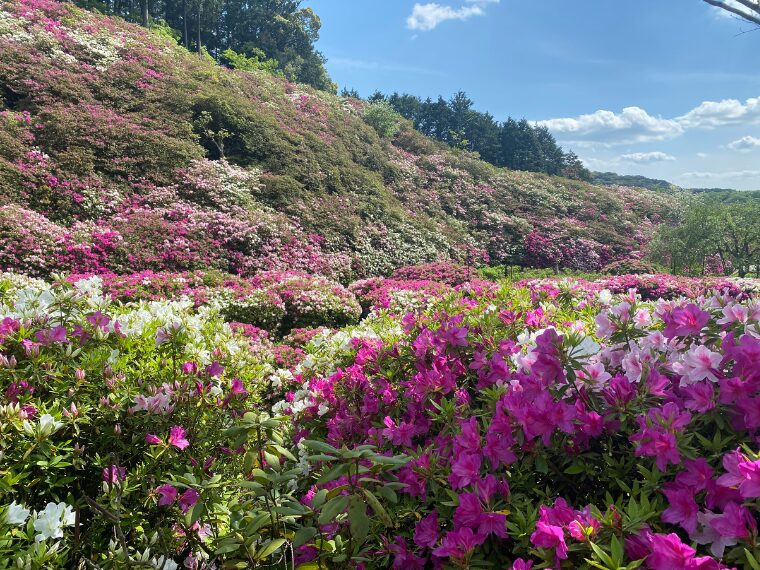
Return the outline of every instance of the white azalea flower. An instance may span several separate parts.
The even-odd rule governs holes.
[[[63,422],[55,420],[55,418],[50,414],[43,414],[39,419],[39,434],[42,436],[47,436],[51,435],[57,431],[63,426]]]
[[[50,502],[46,505],[44,512],[36,513],[33,525],[36,532],[35,541],[40,542],[50,538],[63,538],[63,527],[72,526],[75,521],[75,515],[71,506],[63,502],[57,504]]]
[[[21,505],[17,504],[14,500],[8,507],[5,516],[5,524],[12,526],[20,526],[24,524],[29,516],[30,510]]]
[[[599,302],[606,305],[611,303],[612,299],[612,293],[608,289],[604,289],[598,293],[597,298]]]
[[[591,336],[584,336],[580,343],[571,348],[568,352],[568,356],[573,359],[581,361],[582,360],[586,360],[599,352],[601,348],[599,344],[593,340]]]

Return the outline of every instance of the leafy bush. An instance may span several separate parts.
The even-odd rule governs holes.
[[[283,332],[288,333],[291,329],[323,326],[336,328],[356,323],[361,315],[361,308],[351,292],[338,283],[321,277],[289,273],[273,272],[257,276],[267,287],[267,291],[273,292],[280,296],[285,305],[285,316],[283,320]]]
[[[258,290],[250,293],[243,298],[232,299],[223,303],[222,314],[226,321],[250,324],[270,332],[277,332],[281,326],[286,313],[286,308],[284,302],[273,290]]]
[[[391,105],[385,101],[378,101],[373,103],[368,104],[364,112],[364,119],[377,133],[381,138],[391,138],[399,131],[399,117]]]
[[[279,348],[251,325],[228,326],[216,317],[215,300],[195,308],[190,300],[110,303],[98,277],[48,283],[7,273],[0,277],[0,470],[0,567],[65,568],[93,565],[105,568],[311,567],[375,568],[476,567],[489,563],[505,567],[699,568],[752,567],[760,557],[755,537],[758,520],[757,453],[760,334],[757,303],[738,291],[646,302],[626,288],[619,297],[602,287],[618,277],[596,282],[543,280],[525,289],[472,280],[455,290],[445,285],[410,313],[393,315],[381,310],[358,325],[341,330],[293,330]],[[185,278],[143,275],[135,295],[209,288],[235,295],[282,285],[298,299],[320,299],[336,285],[313,277],[314,297],[306,295],[307,276],[270,272],[247,282],[199,272]],[[688,280],[680,284],[705,293],[715,281]],[[358,283],[353,290],[391,289],[379,283]],[[130,288],[123,277],[114,277],[114,287]]]

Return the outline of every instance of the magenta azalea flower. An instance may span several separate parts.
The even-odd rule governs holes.
[[[432,551],[435,556],[443,558],[450,557],[455,560],[460,561],[485,541],[485,536],[473,532],[471,528],[466,527],[455,531],[448,532],[443,539],[441,546]]]
[[[677,534],[672,533],[667,535],[657,534],[651,534],[651,553],[647,559],[648,566],[653,570],[666,570],[687,569],[692,568],[691,563],[695,553],[694,549],[683,543]]]
[[[157,445],[162,444],[162,440],[157,436],[153,434],[146,434],[145,439],[146,443],[150,445]]]
[[[555,549],[555,556],[557,560],[563,560],[567,558],[567,547],[565,542],[563,529],[561,527],[544,523],[539,521],[536,525],[536,529],[530,538],[531,543],[535,546],[540,548]]]
[[[178,426],[174,426],[170,428],[170,433],[168,441],[168,444],[175,447],[180,450],[183,450],[189,446],[189,442],[186,438],[186,431],[184,427]]]
[[[438,520],[438,515],[437,511],[434,511],[422,519],[416,524],[414,535],[414,543],[421,548],[427,547],[432,548],[436,545],[440,534],[440,528]]]
[[[173,486],[169,484],[164,484],[156,489],[156,491],[160,496],[158,503],[159,506],[167,506],[173,504],[177,497],[178,493],[177,489]]]
[[[480,477],[481,457],[479,453],[461,453],[452,464],[451,473],[449,477],[449,482],[453,489],[460,489],[477,481]]]
[[[186,512],[197,503],[200,497],[198,493],[194,488],[189,488],[179,497],[179,505],[183,512],[187,513]]]
[[[103,469],[102,474],[103,481],[113,484],[119,482],[124,481],[126,477],[126,468],[122,466],[112,465]]]
[[[690,535],[696,530],[697,522],[697,516],[699,508],[694,499],[694,492],[689,488],[682,488],[672,486],[664,488],[663,493],[667,498],[670,506],[662,513],[662,520],[669,523],[681,525]]]
[[[662,317],[666,324],[663,334],[667,337],[698,335],[710,319],[710,314],[700,309],[697,305],[691,303],[682,308],[676,308],[669,314]]]

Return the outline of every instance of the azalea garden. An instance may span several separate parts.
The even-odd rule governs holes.
[[[477,568],[724,568],[757,566],[757,502],[760,497],[760,460],[756,454],[760,412],[760,305],[752,298],[758,285],[749,280],[701,280],[656,276],[613,278],[597,281],[542,279],[500,284],[466,276],[466,269],[440,265],[402,270],[396,278],[360,281],[347,288],[325,278],[289,273],[223,281],[201,273],[55,277],[47,282],[7,272],[0,279],[2,409],[0,545],[3,568]]]
[[[332,93],[320,59],[302,59],[298,68],[227,51],[215,60],[202,43],[219,40],[198,22],[198,55],[190,54],[187,24],[182,43],[164,21],[148,29],[52,0],[10,0],[0,5],[0,569],[308,570],[441,569],[760,570],[760,279],[760,219],[749,202],[699,203],[677,191],[594,185],[581,180],[495,167],[464,147],[426,138],[389,106]],[[137,5],[124,1],[95,7],[128,18]],[[579,165],[568,153],[564,175]]]

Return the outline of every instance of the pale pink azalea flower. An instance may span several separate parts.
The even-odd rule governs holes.
[[[607,382],[612,378],[611,374],[607,372],[603,364],[598,362],[585,366],[583,370],[578,373],[581,378],[595,389],[599,390],[606,386]]]
[[[595,317],[595,322],[597,329],[597,336],[601,338],[608,337],[615,331],[615,327],[608,317],[606,313],[600,313]]]
[[[648,310],[642,308],[636,311],[633,318],[634,324],[637,329],[642,329],[652,324],[652,320],[651,315]]]
[[[628,322],[630,318],[630,314],[631,304],[626,301],[624,301],[616,305],[611,308],[611,313],[617,317],[622,323]]]
[[[710,524],[721,515],[708,511],[698,513],[697,518],[700,529],[690,534],[690,538],[701,545],[705,545],[709,544],[711,553],[718,558],[722,558],[726,547],[736,545],[738,541],[736,537],[723,536]]]
[[[724,316],[716,321],[717,323],[723,325],[729,325],[737,322],[746,323],[749,316],[749,312],[747,307],[740,304],[729,304],[723,308],[722,312]]]
[[[748,320],[757,322],[760,321],[760,301],[752,300],[747,304],[748,316]]]
[[[658,352],[666,352],[668,345],[668,339],[663,335],[662,331],[653,331],[639,341],[642,348],[654,350]]]
[[[633,382],[637,382],[641,380],[645,368],[652,363],[653,359],[650,351],[642,351],[632,342],[629,348],[630,352],[624,356],[621,364],[625,374],[629,381]]]
[[[690,349],[685,355],[678,371],[682,376],[681,383],[687,385],[704,380],[708,380],[712,382],[717,382],[718,378],[715,373],[718,369],[721,363],[722,357],[719,353],[710,351],[704,344]],[[677,367],[674,364],[674,372]]]

